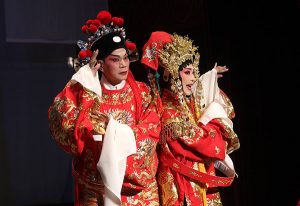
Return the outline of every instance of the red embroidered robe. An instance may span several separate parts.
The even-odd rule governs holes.
[[[75,206],[80,206],[84,204],[99,205],[103,205],[103,185],[100,174],[97,169],[97,164],[101,152],[102,142],[94,142],[92,135],[93,126],[89,118],[90,114],[93,109],[98,109],[105,114],[112,115],[113,118],[121,123],[129,125],[132,129],[136,138],[137,153],[127,158],[126,170],[122,190],[122,205],[159,205],[157,183],[155,177],[158,161],[156,151],[156,145],[159,139],[160,127],[159,117],[157,114],[155,103],[152,99],[148,86],[140,82],[136,82],[137,88],[135,88],[141,100],[141,107],[139,113],[141,117],[135,117],[138,110],[133,90],[127,80],[125,86],[119,90],[107,90],[102,85],[102,98],[100,104],[95,101],[95,94],[78,83],[69,82],[66,86],[63,91],[56,96],[53,103],[49,109],[49,114],[50,130],[53,137],[60,147],[65,151],[73,155],[73,174],[75,178]]]
[[[188,105],[190,109],[190,113],[196,121],[192,121],[183,110],[175,94],[165,89],[162,98],[162,105],[163,109],[162,118],[161,144],[159,146],[159,154],[165,153],[173,157],[177,160],[193,169],[215,176],[215,170],[213,160],[218,159],[224,160],[226,151],[227,150],[233,151],[239,147],[238,139],[234,132],[228,128],[218,119],[211,120],[208,124],[204,125],[196,120],[193,101]],[[183,175],[171,169],[167,166],[160,162],[157,175],[158,179],[160,200],[160,204],[164,206],[179,205],[203,206],[205,201],[208,206],[217,205],[222,205],[219,193],[217,192],[216,188],[209,188],[203,193],[204,184],[194,181]]]

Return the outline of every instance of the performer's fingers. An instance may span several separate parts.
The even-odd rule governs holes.
[[[96,62],[95,60],[90,60],[89,65],[89,66],[92,70],[94,66],[95,66]]]
[[[108,118],[107,115],[104,114],[100,112],[96,111],[95,110],[94,114],[91,114],[90,117],[94,119],[96,119],[103,122],[108,122]]]
[[[92,68],[96,65],[97,61],[96,56],[97,58],[98,53],[98,49],[94,51],[91,57],[89,64],[90,68]]]
[[[223,66],[217,66],[216,69],[218,73],[223,73],[228,71],[230,69],[225,66],[221,67]]]
[[[90,114],[90,118],[94,119],[98,119],[98,115]]]
[[[94,50],[96,51],[93,51],[91,58],[91,60],[96,60],[96,58],[98,54],[98,49]]]
[[[101,65],[98,63],[97,63],[92,67],[91,68],[94,76],[95,76],[98,70],[99,70]]]

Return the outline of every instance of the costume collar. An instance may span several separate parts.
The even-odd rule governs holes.
[[[101,78],[101,82],[106,89],[109,90],[118,90],[122,89],[125,85],[126,81],[124,80],[122,80],[122,82],[116,85],[113,85],[109,83],[107,79],[106,79],[104,75],[102,75]]]

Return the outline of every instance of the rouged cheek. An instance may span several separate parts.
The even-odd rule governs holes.
[[[125,62],[125,66],[129,67],[130,62],[128,61],[130,60],[126,60]]]
[[[186,83],[188,79],[186,76],[181,76],[182,80],[182,84],[186,85]]]

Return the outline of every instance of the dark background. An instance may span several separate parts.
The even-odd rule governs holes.
[[[230,97],[235,107],[236,115],[234,126],[241,143],[241,148],[232,154],[236,169],[239,176],[231,187],[221,189],[224,206],[295,206],[300,198],[299,179],[299,110],[298,102],[299,38],[299,23],[300,4],[299,0],[293,0],[276,3],[271,1],[203,0],[154,0],[150,1],[132,0],[103,0],[67,1],[49,0],[45,1],[29,0],[0,0],[0,167],[0,206],[47,205],[71,205],[73,200],[73,183],[71,173],[71,157],[64,153],[51,138],[48,128],[47,111],[56,94],[61,91],[74,72],[66,66],[66,57],[75,55],[75,41],[84,37],[79,30],[87,19],[96,16],[99,10],[108,8],[114,16],[124,17],[127,36],[138,45],[140,50],[152,31],[159,30],[190,36],[199,47],[201,55],[199,70],[203,73],[211,69],[216,61],[220,65],[225,65],[231,69],[220,81],[220,86]],[[132,70],[138,80],[145,80],[145,73],[138,63],[132,63]]]

